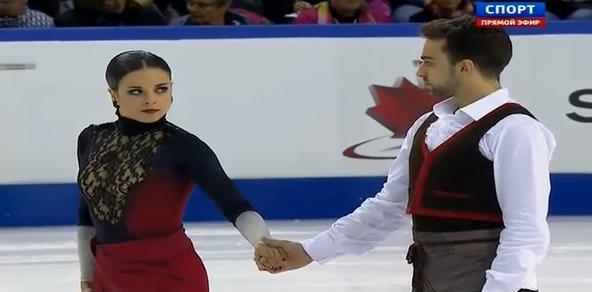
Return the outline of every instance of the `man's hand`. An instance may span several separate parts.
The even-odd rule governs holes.
[[[278,272],[282,270],[284,263],[286,259],[285,252],[278,248],[269,247],[264,242],[259,242],[255,247],[254,260],[259,270],[262,271]]]
[[[92,281],[81,281],[80,284],[81,292],[92,292]]]
[[[313,261],[305,251],[300,243],[284,240],[279,240],[268,238],[262,238],[262,243],[257,246],[255,250],[255,260],[260,270],[263,270],[273,274],[301,268],[309,264]],[[274,259],[267,258],[271,250],[278,252],[274,255]]]

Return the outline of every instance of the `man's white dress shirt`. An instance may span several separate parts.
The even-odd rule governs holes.
[[[501,234],[496,257],[486,275],[486,281],[482,292],[517,292],[520,288],[538,290],[538,285],[534,269],[546,256],[550,240],[549,228],[546,220],[550,190],[550,179],[549,166],[556,143],[553,134],[539,122],[525,115],[515,114],[503,119],[489,130],[479,141],[480,152],[493,163],[496,189],[505,227]],[[314,261],[324,263],[340,255],[347,254],[360,254],[372,249],[396,230],[406,225],[410,218],[405,214],[408,198],[409,171],[408,166],[409,153],[415,133],[431,113],[427,113],[418,119],[408,131],[399,154],[390,167],[387,180],[380,192],[373,197],[367,199],[354,211],[336,221],[331,228],[313,238],[302,242],[304,248]],[[505,103],[513,102],[506,89],[501,89],[473,103],[458,110],[452,99],[445,100],[433,106],[433,113],[439,118],[426,131],[426,143],[430,151],[469,124],[478,120]]]

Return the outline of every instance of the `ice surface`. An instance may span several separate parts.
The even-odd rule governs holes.
[[[347,292],[408,292],[412,268],[404,260],[410,238],[408,228],[396,233],[374,250],[361,256],[344,256],[322,266],[315,264],[300,270],[272,276],[258,271],[252,261],[252,249],[229,223],[187,224],[187,231],[208,268],[212,292],[330,292],[334,291]],[[78,268],[74,227],[32,228],[0,229],[0,292],[70,292],[78,291]],[[541,292],[592,292],[592,278],[587,270],[592,267],[592,217],[559,217],[550,219],[552,232],[552,246],[548,257],[539,270]],[[273,237],[298,240],[312,236],[328,227],[332,221],[317,221],[285,222],[271,222]]]

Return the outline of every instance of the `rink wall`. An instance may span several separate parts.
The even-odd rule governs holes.
[[[0,116],[0,226],[70,225],[75,223],[79,196],[74,182],[76,175],[76,138],[81,129],[90,124],[112,120],[114,116],[103,79],[104,69],[109,59],[123,50],[142,49],[153,51],[168,60],[174,71],[174,105],[168,119],[201,137],[215,150],[227,171],[247,197],[270,219],[297,219],[332,218],[346,214],[367,197],[378,191],[410,121],[429,107],[430,99],[417,87],[412,62],[420,53],[422,41],[417,35],[417,25],[358,26],[337,26],[184,28],[20,30],[3,30],[0,36],[2,43],[0,82],[2,109]],[[592,215],[592,85],[591,73],[592,23],[550,23],[546,29],[512,29],[515,51],[514,60],[503,75],[503,82],[517,100],[524,104],[554,132],[559,143],[552,166],[553,187],[550,210],[553,215]],[[221,220],[220,212],[197,189],[186,211],[186,221]],[[383,100],[375,109],[375,99]]]

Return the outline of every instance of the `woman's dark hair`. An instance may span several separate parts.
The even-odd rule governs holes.
[[[141,50],[135,50],[123,52],[113,57],[107,66],[105,74],[106,81],[110,89],[115,90],[119,87],[121,79],[131,72],[145,68],[158,68],[165,71],[172,79],[172,73],[171,69],[165,60],[153,53]]]

